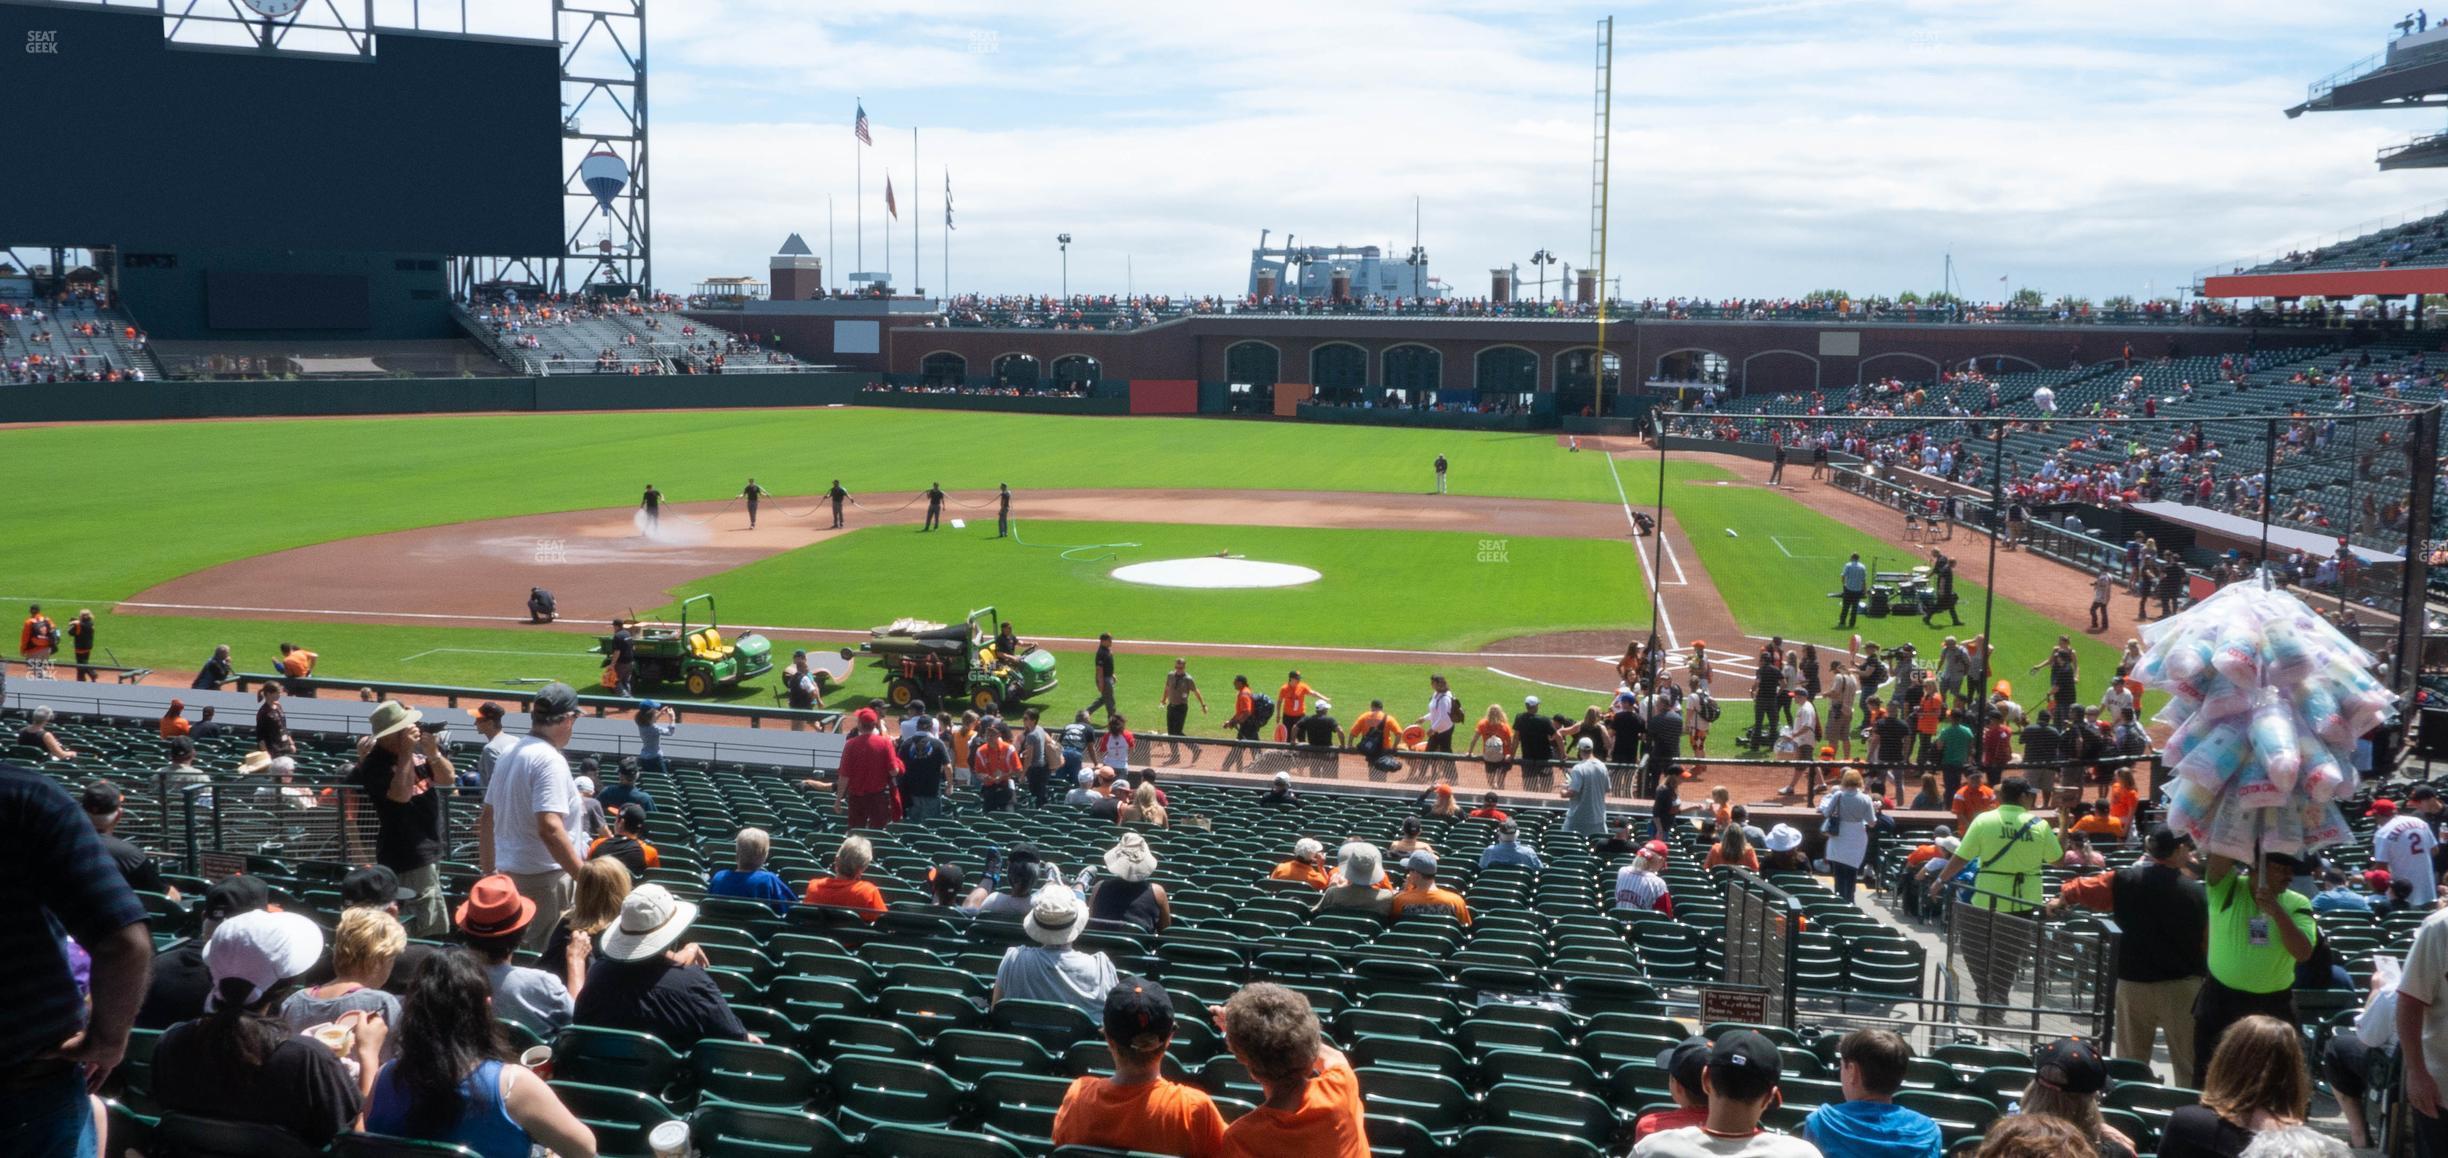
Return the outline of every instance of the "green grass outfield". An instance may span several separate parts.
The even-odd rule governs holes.
[[[1493,540],[1474,533],[1087,522],[1023,522],[1023,543],[996,539],[991,521],[982,521],[922,534],[905,525],[866,529],[747,565],[682,589],[716,593],[722,613],[732,621],[860,628],[911,615],[951,622],[992,603],[1028,633],[1085,639],[1106,631],[1125,639],[1466,651],[1511,636],[1570,629],[1646,630],[1648,604],[1632,540],[1508,537]],[[1321,578],[1292,588],[1219,590],[1164,588],[1116,580],[1109,573],[1124,564],[1214,555],[1220,551],[1314,568]]]
[[[114,424],[0,430],[0,461],[58,464],[58,469],[21,469],[11,484],[11,512],[24,523],[7,570],[7,594],[36,590],[91,600],[123,599],[150,585],[233,559],[372,533],[533,513],[634,505],[649,481],[674,502],[728,499],[753,475],[787,507],[805,506],[837,477],[856,495],[907,497],[938,481],[948,488],[1167,488],[1422,492],[1432,488],[1431,462],[1443,452],[1457,494],[1616,502],[1615,487],[1594,456],[1562,453],[1551,434],[1455,432],[1207,419],[1107,418],[836,408],[815,409]],[[1637,493],[1655,468],[1626,464],[1623,483]],[[1687,464],[1676,469],[1698,478],[1714,469]]]
[[[1863,617],[1851,632],[1835,628],[1840,603],[1826,594],[1840,588],[1840,572],[1849,554],[1857,552],[1878,570],[1906,570],[1927,560],[1821,515],[1787,494],[1757,488],[1669,484],[1668,502],[1743,631],[1760,636],[1782,633],[1791,641],[1820,643],[1824,662],[1830,643],[1841,646],[1853,631],[1886,648],[1910,641],[1924,663],[1935,663],[1946,635],[1966,639],[1979,632],[1985,587],[1973,581],[1986,568],[1987,541],[1968,532],[1939,547],[1958,559],[1956,588],[1963,627],[1952,626],[1943,612],[1926,628],[1918,616]],[[2030,673],[2027,666],[2045,659],[2060,634],[2072,637],[2080,663],[2080,688],[2092,701],[2104,692],[2124,639],[2103,640],[2060,624],[2012,600],[2000,599],[1993,608],[1997,674],[2008,679],[2027,708],[2043,698],[2045,673]],[[1760,640],[1710,641],[1712,648],[1748,653],[1758,648]],[[2083,580],[2068,572],[2063,582],[2079,585]]]

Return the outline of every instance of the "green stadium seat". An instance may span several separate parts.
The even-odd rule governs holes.
[[[352,1131],[336,1137],[326,1150],[330,1158],[479,1158],[476,1151],[464,1146],[451,1143],[406,1138]],[[116,1151],[120,1145],[114,1121],[112,1148]]]
[[[862,1138],[862,1152],[904,1158],[1025,1158],[1025,1152],[1010,1142],[997,1137],[936,1127],[895,1123],[876,1126]]]
[[[937,1065],[956,1080],[973,1084],[993,1072],[1052,1076],[1062,1072],[1062,1061],[1034,1039],[1016,1034],[974,1029],[949,1029],[937,1034],[931,1044],[931,1053]]]
[[[1578,1138],[1594,1147],[1605,1145],[1612,1132],[1615,1118],[1607,1103],[1598,1096],[1564,1088],[1525,1082],[1504,1081],[1490,1086],[1481,1104],[1488,1124],[1536,1132],[1560,1134]]]
[[[796,1109],[806,1105],[821,1087],[821,1078],[815,1067],[797,1051],[779,1045],[709,1040],[700,1042],[690,1050],[688,1061],[699,1096],[746,1106]]]
[[[676,1118],[658,1099],[633,1089],[620,1089],[557,1078],[549,1083],[567,1109],[594,1132],[601,1158],[653,1158],[646,1136],[656,1126]]]
[[[1095,1023],[1078,1008],[1067,1003],[1020,999],[1007,999],[996,1003],[988,1013],[988,1023],[1000,1031],[1029,1037],[1042,1043],[1049,1049],[1068,1049],[1074,1042],[1099,1039],[1101,1035]]]
[[[1484,1125],[1465,1130],[1445,1153],[1448,1158],[1600,1158],[1603,1153],[1600,1145],[1580,1136],[1552,1131],[1497,1125]]]
[[[862,1135],[879,1124],[898,1123],[940,1126],[950,1123],[960,1104],[964,1089],[936,1067],[922,1062],[862,1054],[844,1054],[830,1060],[830,1076],[834,1098],[844,1123],[857,1126]]]
[[[983,1124],[990,1133],[1033,1153],[1049,1148],[1054,1117],[1070,1087],[1071,1079],[1018,1073],[993,1073],[981,1079],[972,1090],[972,1101],[978,1106]]]
[[[1474,1104],[1462,1081],[1455,1077],[1399,1068],[1373,1067],[1358,1071],[1365,1107],[1371,1115],[1380,1114],[1407,1119],[1436,1137],[1448,1138],[1466,1125]]]
[[[632,1090],[659,1095],[683,1068],[686,1061],[659,1038],[641,1032],[576,1026],[562,1030],[553,1045],[553,1076],[559,1080]]]

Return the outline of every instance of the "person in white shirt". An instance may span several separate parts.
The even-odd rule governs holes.
[[[1783,737],[1793,742],[1795,763],[1783,795],[1791,797],[1796,794],[1806,774],[1816,776],[1818,765],[1812,762],[1817,755],[1819,736],[1818,716],[1812,699],[1797,687],[1789,694],[1793,702],[1792,723],[1783,731]]]
[[[1458,716],[1458,702],[1452,694],[1444,676],[1437,674],[1430,677],[1432,692],[1425,714],[1414,722],[1426,727],[1425,751],[1451,753],[1454,727]]]
[[[1632,863],[1620,870],[1616,880],[1614,902],[1616,908],[1658,912],[1671,917],[1673,910],[1669,887],[1660,873],[1668,857],[1668,847],[1663,840],[1652,840],[1642,847]]]
[[[539,690],[530,709],[531,732],[498,760],[478,817],[478,842],[481,871],[508,875],[522,896],[534,901],[540,913],[560,914],[569,908],[573,898],[572,878],[584,861],[576,839],[583,826],[583,802],[562,749],[569,742],[579,710],[576,694],[568,685],[556,682]],[[532,922],[523,943],[527,949],[541,950],[556,921]]]
[[[2372,839],[2372,856],[2389,870],[2392,880],[2408,880],[2414,888],[2409,900],[2417,907],[2429,907],[2437,898],[2438,873],[2433,869],[2432,852],[2439,844],[2435,819],[2443,808],[2439,792],[2429,784],[2419,784],[2408,794],[2409,809],[2383,821],[2375,828]],[[2374,802],[2374,812],[2382,811],[2381,805],[2394,806],[2384,798]]]

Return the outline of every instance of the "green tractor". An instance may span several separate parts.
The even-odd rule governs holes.
[[[870,640],[859,645],[859,651],[876,657],[872,666],[886,674],[886,700],[898,709],[922,701],[933,707],[949,708],[960,703],[981,712],[1011,712],[1053,690],[1058,684],[1053,653],[1032,645],[1022,644],[1015,654],[1004,655],[995,642],[1002,628],[994,607],[973,611],[961,625],[949,625],[906,619],[872,630]]]
[[[680,623],[639,623],[634,641],[635,669],[632,685],[639,686],[681,682],[692,697],[704,698],[771,670],[771,642],[755,632],[743,632],[727,641],[720,632],[713,594],[698,594],[680,603]],[[596,650],[607,657],[606,680],[610,678],[609,657],[614,651],[612,638],[601,637]],[[705,622],[692,627],[689,610],[700,601],[706,605]]]

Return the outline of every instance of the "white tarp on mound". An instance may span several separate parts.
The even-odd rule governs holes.
[[[1112,577],[1127,582],[1167,587],[1212,589],[1290,587],[1320,579],[1320,573],[1312,569],[1295,565],[1235,558],[1199,557],[1131,564],[1111,571]]]

